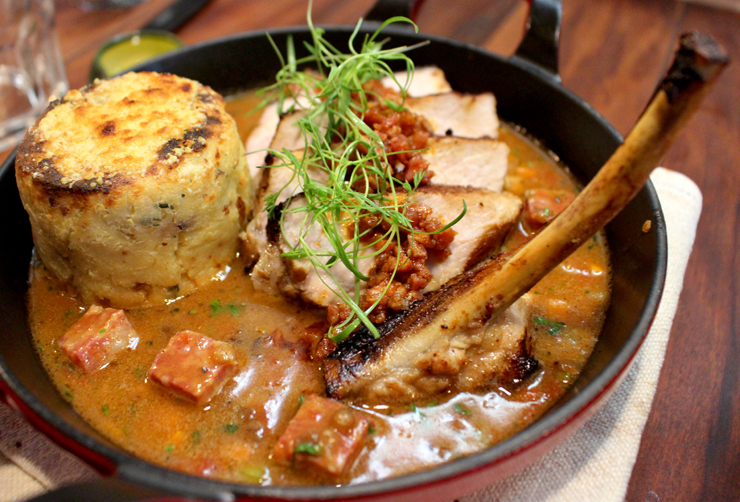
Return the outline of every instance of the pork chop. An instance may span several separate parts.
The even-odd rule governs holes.
[[[458,137],[433,137],[428,139],[428,150],[422,153],[422,157],[429,162],[429,168],[435,173],[431,183],[438,185],[453,185],[483,187],[498,192],[502,191],[507,171],[509,148],[505,143],[488,138],[473,139]]]

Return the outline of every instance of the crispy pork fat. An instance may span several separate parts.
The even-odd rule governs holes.
[[[467,303],[481,301],[468,294],[500,263],[495,258],[477,269],[459,276],[436,291],[428,294],[408,310],[378,326],[380,338],[376,339],[365,327],[339,345],[337,349],[325,359],[325,375],[327,383],[327,392],[330,397],[371,404],[383,401],[411,402],[424,399],[449,390],[470,391],[489,389],[501,385],[505,386],[522,380],[538,366],[531,356],[527,325],[527,299],[526,295],[495,319],[470,319]],[[454,300],[460,296],[464,297],[464,301]]]

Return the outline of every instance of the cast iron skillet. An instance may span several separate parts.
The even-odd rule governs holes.
[[[310,500],[323,499],[402,500],[439,501],[452,499],[484,486],[528,464],[554,446],[595,411],[627,371],[650,326],[662,292],[667,256],[665,226],[655,191],[650,183],[607,228],[613,263],[613,298],[602,335],[590,360],[572,389],[542,418],[522,432],[482,452],[419,473],[361,485],[334,487],[264,487],[224,483],[171,471],[135,458],[118,448],[87,425],[53,387],[38,359],[28,330],[25,297],[32,244],[29,223],[16,191],[12,155],[0,168],[0,200],[2,233],[8,243],[0,249],[0,361],[1,385],[6,401],[19,409],[38,429],[115,480],[94,483],[71,495],[67,490],[40,497],[44,500],[108,499],[131,500],[164,492],[196,498],[229,500],[243,497]],[[560,0],[533,0],[530,16],[530,27],[515,56],[506,59],[474,47],[443,38],[415,34],[406,28],[391,27],[386,30],[392,44],[409,45],[428,39],[431,43],[410,53],[417,65],[435,64],[445,71],[453,88],[465,92],[493,91],[497,98],[499,115],[506,121],[522,126],[561,158],[583,182],[589,180],[621,142],[619,134],[587,104],[559,84],[557,72],[557,40],[561,11]],[[225,94],[269,82],[279,68],[278,59],[263,32],[251,32],[183,48],[139,68],[148,70],[165,71],[198,80]],[[368,17],[377,20],[396,13],[409,14],[412,2],[381,0]],[[307,27],[270,30],[270,34],[282,50],[290,34],[299,48],[308,37]],[[351,27],[328,27],[327,38],[338,47],[346,47]],[[652,231],[643,234],[642,224],[651,219]]]

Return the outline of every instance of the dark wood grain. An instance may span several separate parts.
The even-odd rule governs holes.
[[[564,0],[564,21],[561,40],[561,72],[564,84],[590,103],[624,134],[630,129],[650,97],[658,79],[668,65],[679,33],[695,28],[714,34],[735,60],[666,157],[664,164],[693,178],[704,194],[704,209],[654,403],[645,431],[627,496],[628,501],[740,501],[740,295],[740,111],[740,15],[670,0]],[[513,53],[522,34],[527,5],[521,0],[427,0],[417,21],[421,31],[455,38],[506,55]],[[150,0],[129,10],[84,12],[74,0],[57,0],[58,30],[71,85],[77,88],[85,83],[95,50],[110,36],[142,26],[168,4],[170,0]],[[254,29],[304,23],[306,0],[214,0],[178,33],[187,44]],[[314,0],[315,23],[352,24],[370,8],[373,0]]]
[[[700,187],[704,196],[703,210],[693,254],[690,262],[653,409],[646,427],[642,445],[631,483],[628,500],[643,500],[646,493],[651,490],[664,500],[740,501],[740,336],[738,285],[740,281],[740,221],[740,102],[740,16],[700,7],[686,7],[678,23],[678,32],[696,29],[712,33],[725,47],[734,61],[668,155],[665,164],[690,176]]]

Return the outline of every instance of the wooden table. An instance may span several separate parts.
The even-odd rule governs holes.
[[[628,492],[628,501],[740,501],[740,236],[740,128],[740,14],[669,0],[565,0],[560,54],[562,83],[589,102],[624,135],[639,115],[670,59],[678,34],[696,28],[713,34],[727,49],[734,62],[668,154],[663,165],[690,176],[704,193],[704,208],[658,388]],[[504,55],[512,54],[521,37],[527,6],[520,0],[427,0],[418,18],[419,30],[472,43]],[[57,0],[58,29],[71,87],[84,86],[95,49],[110,36],[142,26],[171,0],[151,0],[131,9],[85,12],[72,0]],[[187,44],[257,28],[302,24],[305,20],[306,0],[215,0],[178,32]],[[313,18],[317,24],[352,24],[368,10],[373,0],[314,0]]]

